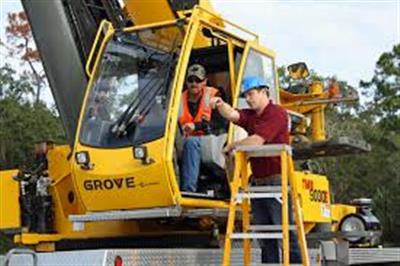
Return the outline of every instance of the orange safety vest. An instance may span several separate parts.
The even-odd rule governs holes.
[[[188,103],[188,90],[184,91],[182,95],[181,105],[179,112],[179,122],[182,126],[187,123],[195,123],[204,121],[204,120],[208,122],[211,121],[211,114],[212,110],[210,106],[210,99],[215,96],[218,92],[218,90],[212,87],[205,87],[202,94],[196,116],[194,117],[190,114]],[[191,136],[200,136],[205,135],[205,132],[201,130],[196,131],[192,132]]]

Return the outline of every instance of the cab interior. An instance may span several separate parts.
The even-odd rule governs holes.
[[[225,158],[223,154],[223,148],[226,144],[229,126],[229,122],[220,115],[215,109],[212,114],[212,123],[209,134],[201,137],[201,160],[200,173],[198,179],[198,186],[196,192],[181,192],[183,197],[196,198],[219,199],[228,199],[230,195],[228,179],[225,169]],[[220,97],[227,103],[232,104],[232,93],[230,71],[236,66],[229,66],[228,47],[225,43],[217,42],[213,42],[211,46],[203,48],[193,49],[191,53],[188,66],[195,64],[200,64],[206,69],[207,75],[207,85],[218,89]],[[181,167],[182,143],[184,140],[183,132],[178,122],[178,127],[175,144],[176,150],[176,164],[178,169]],[[240,60],[243,50],[235,47],[234,54],[235,61]],[[176,174],[180,182],[179,169]],[[182,91],[186,90],[185,86]]]

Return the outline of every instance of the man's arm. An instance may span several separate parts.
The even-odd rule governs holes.
[[[239,121],[240,117],[240,116],[239,112],[232,107],[221,99],[220,97],[214,97],[210,99],[210,104],[212,108],[217,108],[220,114],[225,118],[230,121],[235,123]]]
[[[256,134],[251,135],[241,140],[234,142],[235,146],[244,145],[263,145],[265,141],[262,137]]]
[[[265,142],[265,140],[260,136],[256,134],[254,134],[252,135],[247,137],[243,139],[232,143],[228,145],[224,148],[224,153],[229,153],[238,146],[243,145],[263,145]]]

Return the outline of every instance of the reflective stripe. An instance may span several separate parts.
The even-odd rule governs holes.
[[[183,108],[184,101],[183,96],[182,94],[181,99],[179,106],[178,115],[178,120],[183,114],[183,110],[184,106]]]
[[[206,87],[204,98],[204,103],[207,108],[209,107],[211,96],[211,89],[210,87]]]

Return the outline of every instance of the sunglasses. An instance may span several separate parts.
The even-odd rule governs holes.
[[[190,83],[200,83],[204,81],[204,79],[201,79],[195,76],[191,76],[187,78],[187,82]]]

